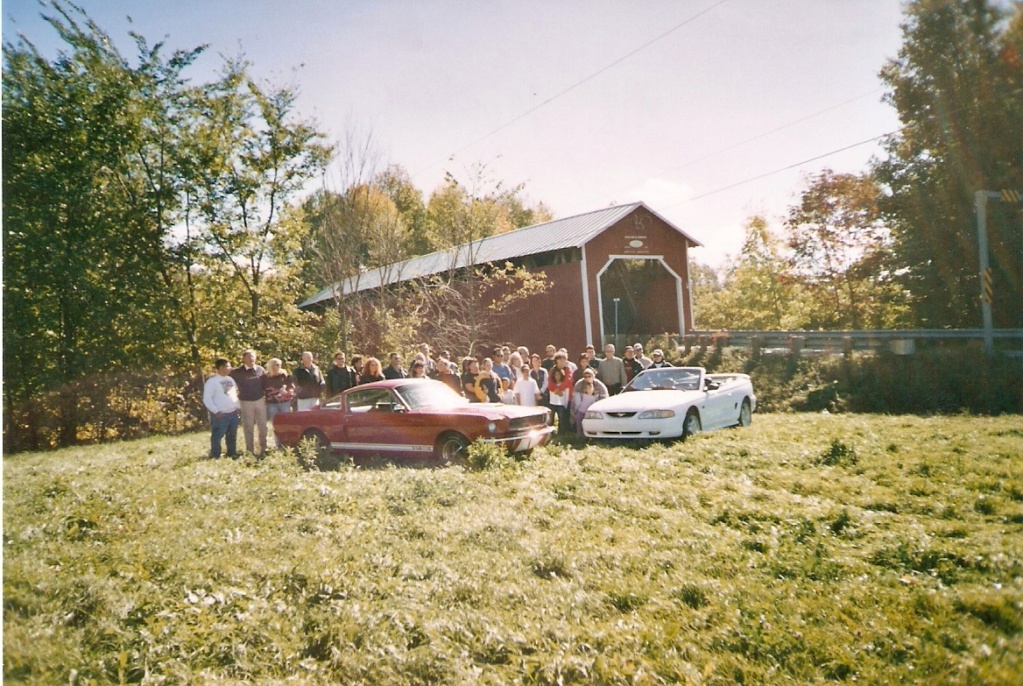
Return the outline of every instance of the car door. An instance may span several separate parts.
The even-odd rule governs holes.
[[[703,424],[704,430],[719,428],[725,424],[728,407],[728,390],[717,386],[717,382],[712,382],[705,375],[703,384],[705,397],[704,405],[705,409],[705,418]]]
[[[719,383],[718,387],[707,391],[707,400],[708,410],[711,420],[712,428],[721,428],[736,423],[738,416],[739,388],[734,382],[724,381]]]
[[[406,409],[390,388],[368,388],[352,391],[347,395],[344,450],[360,453],[403,454],[416,454],[432,451],[432,442],[424,445],[422,439],[415,436],[410,425],[417,421]]]

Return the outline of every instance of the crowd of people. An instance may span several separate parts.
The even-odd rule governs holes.
[[[481,359],[466,356],[457,363],[446,350],[434,356],[427,344],[422,345],[406,370],[400,353],[390,353],[385,368],[381,360],[371,356],[353,355],[350,361],[344,352],[335,353],[332,364],[325,373],[316,365],[313,352],[302,352],[300,365],[289,373],[278,358],[271,359],[262,367],[254,350],[243,351],[241,366],[233,368],[228,358],[215,360],[216,373],[205,382],[203,401],[211,416],[211,458],[221,457],[221,442],[225,442],[228,457],[237,457],[237,428],[242,427],[246,451],[261,456],[268,448],[268,425],[278,413],[307,410],[317,407],[323,398],[330,398],[354,386],[387,379],[430,378],[441,381],[472,402],[489,402],[548,407],[560,433],[581,432],[582,418],[589,406],[598,400],[619,393],[632,378],[645,368],[671,366],[659,348],[646,357],[641,343],[626,346],[622,357],[617,357],[614,344],[604,346],[604,357],[598,357],[594,346],[588,345],[573,363],[566,349],[547,344],[544,357],[521,346],[513,350],[510,345],[494,348],[492,355]],[[275,447],[282,447],[275,436]]]

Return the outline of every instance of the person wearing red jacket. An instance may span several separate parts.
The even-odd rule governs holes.
[[[559,435],[570,433],[570,409],[574,384],[571,374],[567,366],[567,356],[559,352],[555,358],[555,365],[549,374],[548,387],[550,394],[550,408],[557,419],[558,431]]]

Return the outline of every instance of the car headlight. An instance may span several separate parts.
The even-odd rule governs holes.
[[[671,410],[651,410],[642,412],[637,415],[637,419],[661,419],[670,418],[675,416],[675,412]]]
[[[603,419],[603,414],[598,411],[586,411],[585,416],[584,414],[584,419]]]
[[[496,433],[497,429],[497,423],[492,421],[486,426],[490,434]]]

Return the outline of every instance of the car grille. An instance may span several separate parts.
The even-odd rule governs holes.
[[[544,426],[546,423],[542,414],[511,419],[509,427],[510,431],[522,431],[537,426]]]
[[[634,416],[638,413],[634,412],[609,412],[606,414],[610,417],[619,418],[629,418]]]

